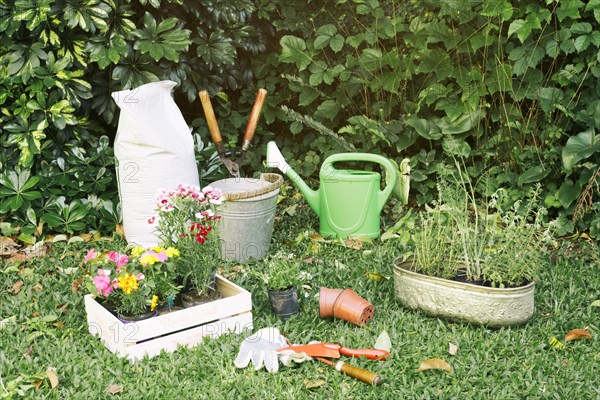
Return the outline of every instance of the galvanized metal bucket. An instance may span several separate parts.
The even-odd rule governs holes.
[[[259,179],[253,178],[229,178],[211,183],[210,186],[221,189],[225,195],[226,200],[220,207],[221,218],[217,228],[221,242],[221,257],[226,260],[244,261],[250,258],[261,259],[266,255],[270,247],[279,188],[283,181],[283,176],[276,174],[263,174]]]

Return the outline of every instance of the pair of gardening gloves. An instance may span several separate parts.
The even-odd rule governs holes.
[[[292,350],[283,350],[279,352],[275,350],[289,346],[289,344],[285,337],[281,335],[279,329],[272,327],[267,327],[259,330],[255,333],[244,340],[241,344],[240,349],[234,363],[237,368],[246,368],[251,362],[255,370],[259,370],[264,366],[268,372],[274,373],[279,371],[279,362],[288,367],[305,361],[313,359],[305,353],[297,353]]]

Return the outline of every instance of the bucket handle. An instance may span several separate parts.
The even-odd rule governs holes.
[[[387,158],[377,154],[367,153],[340,153],[329,156],[324,162],[321,168],[321,171],[330,171],[331,175],[326,178],[334,178],[335,174],[335,168],[333,168],[332,164],[343,161],[363,161],[377,163],[383,166],[386,174],[388,178],[386,180],[387,182],[386,187],[378,192],[377,205],[377,211],[380,212],[390,196],[398,179],[398,173],[394,164]]]
[[[274,173],[261,173],[261,179],[265,181],[269,182],[269,185],[257,189],[244,192],[232,193],[225,194],[225,200],[233,201],[251,198],[260,196],[273,191],[281,187],[283,183],[283,178],[281,175]]]

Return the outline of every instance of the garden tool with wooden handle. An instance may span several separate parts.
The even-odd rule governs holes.
[[[315,343],[304,345],[292,345],[277,350],[278,352],[283,351],[292,351],[297,354],[304,354],[317,359],[333,367],[338,371],[363,382],[373,385],[379,384],[381,380],[380,376],[370,371],[349,365],[342,361],[332,361],[328,358],[340,358],[341,354],[354,357],[365,357],[372,360],[385,360],[390,354],[387,350],[371,348],[353,349],[342,346],[338,344],[328,343]]]
[[[214,112],[210,98],[207,91],[203,90],[199,92],[199,96],[205,115],[211,137],[216,147],[217,153],[232,177],[240,178],[239,169],[243,162],[246,154],[249,148],[254,135],[263,105],[267,94],[267,90],[261,88],[258,92],[250,116],[243,139],[240,156],[234,161],[230,160],[225,154],[223,141]]]

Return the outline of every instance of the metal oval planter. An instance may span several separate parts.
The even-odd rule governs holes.
[[[493,327],[500,327],[524,324],[531,318],[535,310],[534,301],[535,282],[531,282],[525,286],[513,288],[495,288],[454,281],[413,272],[407,268],[413,263],[409,260],[403,262],[401,258],[394,260],[394,280],[395,294],[398,301],[408,308],[421,310],[429,315]]]

